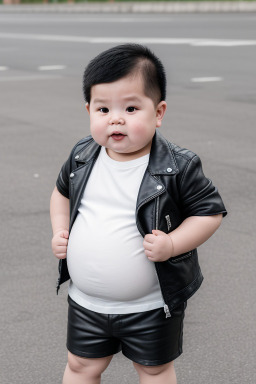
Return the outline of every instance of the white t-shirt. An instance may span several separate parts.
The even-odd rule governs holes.
[[[145,257],[143,245],[143,239],[137,228],[135,216],[137,198],[141,182],[149,161],[149,155],[144,156],[137,159],[125,162],[115,161],[108,156],[105,148],[102,148],[86,186],[77,217],[71,231],[68,245],[67,260],[71,280],[69,290],[70,297],[81,306],[96,312],[111,314],[119,314],[140,312],[158,308],[164,305],[154,264]]]

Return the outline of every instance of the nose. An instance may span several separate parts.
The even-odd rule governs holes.
[[[124,120],[123,117],[119,116],[121,115],[116,114],[112,114],[112,116],[111,116],[109,121],[109,125],[122,125],[124,124]]]

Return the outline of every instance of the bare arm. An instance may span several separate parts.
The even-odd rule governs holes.
[[[52,249],[55,256],[60,259],[66,258],[67,249],[69,233],[69,200],[60,193],[56,187],[55,187],[52,194],[50,204],[50,213],[53,233],[52,244]]]
[[[218,228],[220,226],[222,219],[222,213],[217,215],[209,216],[191,216],[184,220],[180,226],[170,233],[168,234],[158,230],[153,230],[151,234],[147,234],[144,239],[143,245],[145,250],[145,253],[149,260],[154,261],[164,261],[170,258],[187,252],[197,247],[202,244],[210,238]]]

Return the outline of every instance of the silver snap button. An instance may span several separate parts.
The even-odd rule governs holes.
[[[157,190],[161,190],[162,188],[161,184],[160,186],[159,184],[157,187]]]
[[[70,178],[73,178],[75,176],[74,173],[71,173],[70,176]]]
[[[167,168],[167,172],[169,173],[172,172],[172,168]]]
[[[79,159],[79,155],[76,155],[75,158],[77,161]]]

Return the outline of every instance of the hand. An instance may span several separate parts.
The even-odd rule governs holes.
[[[69,233],[67,230],[62,230],[55,233],[52,239],[52,250],[54,255],[59,259],[65,259],[67,255],[67,247],[68,243]]]
[[[154,230],[153,229],[152,234],[147,234],[144,238],[143,244],[145,251],[145,253],[149,260],[155,262],[160,262],[165,261],[172,257],[173,251],[173,243],[171,237],[167,234],[159,230]]]

